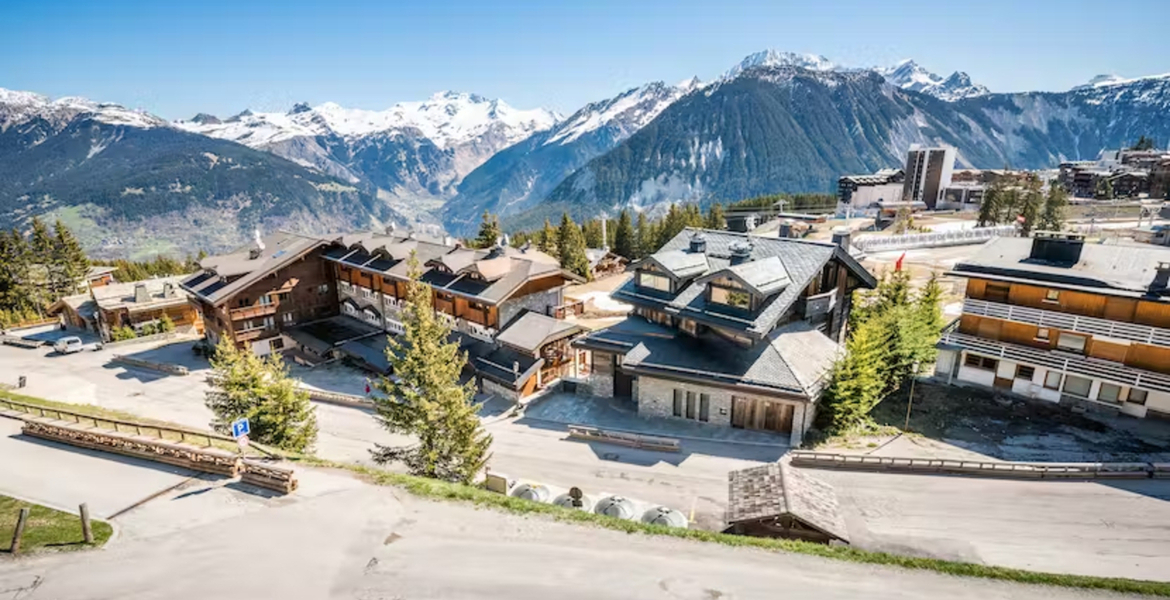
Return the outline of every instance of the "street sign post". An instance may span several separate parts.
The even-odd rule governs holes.
[[[250,424],[248,418],[242,418],[232,423],[231,430],[232,428],[232,435],[235,439],[250,434]]]

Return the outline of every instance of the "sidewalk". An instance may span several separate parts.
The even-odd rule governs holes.
[[[782,434],[718,426],[676,419],[653,419],[637,415],[632,402],[615,399],[575,395],[558,392],[532,403],[527,407],[518,423],[522,424],[527,419],[565,424],[594,426],[602,429],[617,430],[665,437],[706,441],[788,447],[788,436]]]

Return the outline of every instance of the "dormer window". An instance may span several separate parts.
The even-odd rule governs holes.
[[[671,292],[671,282],[669,278],[660,274],[641,270],[638,274],[638,283],[639,287],[665,292]]]
[[[708,283],[709,297],[710,302],[742,310],[749,311],[753,309],[753,297],[750,291],[746,290],[733,279],[725,277]]]

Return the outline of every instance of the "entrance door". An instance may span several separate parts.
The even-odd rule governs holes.
[[[795,407],[790,404],[738,397],[732,397],[731,427],[772,431],[783,433],[790,433],[793,425]]]
[[[614,396],[619,397],[628,398],[632,397],[632,390],[633,376],[624,372],[621,366],[615,366],[614,373]]]

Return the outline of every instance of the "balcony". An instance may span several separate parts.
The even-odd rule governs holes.
[[[1170,346],[1170,330],[1143,325],[1019,306],[967,298],[964,303],[963,313],[1031,324],[1041,327],[1050,327],[1066,331],[1095,335],[1154,345]]]
[[[1170,392],[1170,376],[1163,374],[1130,367],[1115,362],[1092,358],[1057,350],[1043,350],[981,338],[957,332],[952,325],[943,331],[940,344],[974,352],[981,355],[1033,365],[1037,365],[1071,374],[1096,378],[1143,389]]]
[[[270,331],[268,328],[256,328],[254,329],[244,330],[235,332],[234,337],[237,342],[249,341],[257,339]]]
[[[257,305],[248,307],[234,308],[229,311],[230,317],[233,321],[253,318],[273,315],[277,312],[278,304],[275,303],[264,305]]]
[[[498,331],[493,328],[484,326],[458,317],[454,322],[454,328],[458,331],[480,340],[490,343],[493,342]]]

